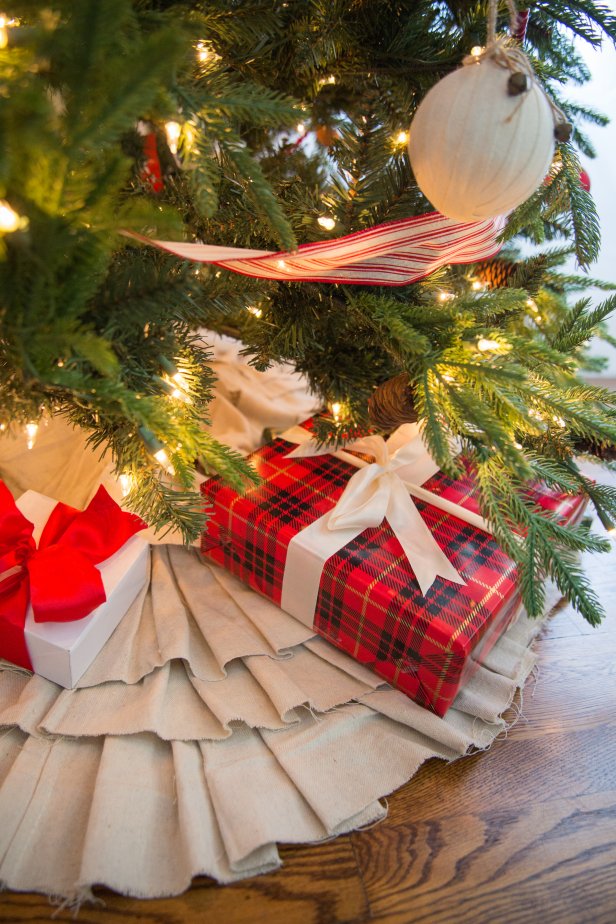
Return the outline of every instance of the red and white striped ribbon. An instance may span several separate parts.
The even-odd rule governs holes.
[[[498,237],[505,224],[505,217],[473,222],[457,222],[436,212],[386,223],[336,239],[300,245],[297,251],[289,253],[156,240],[130,232],[122,233],[188,260],[212,264],[250,277],[286,281],[300,281],[389,286],[406,285],[422,278],[447,264],[470,263],[489,258],[499,251]]]

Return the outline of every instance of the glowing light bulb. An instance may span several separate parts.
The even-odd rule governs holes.
[[[283,259],[279,259],[278,261],[277,259],[277,265],[279,269],[284,269],[286,268],[286,264],[284,260]]]
[[[182,129],[180,123],[173,121],[168,121],[165,125],[165,129],[168,145],[170,150],[173,154],[177,154],[178,144]]]
[[[172,375],[172,379],[178,386],[178,387],[182,388],[186,390],[188,388],[188,384],[185,378],[182,373],[178,371]]]
[[[484,49],[482,46],[474,46],[471,50],[470,54],[475,58],[479,58],[483,53]]]
[[[526,304],[529,309],[534,312],[538,312],[538,308],[535,301],[531,298],[530,297],[526,300]]]
[[[501,345],[499,342],[485,338],[480,338],[477,343],[477,347],[481,352],[495,351],[500,349]]]
[[[486,287],[485,283],[479,280],[474,280],[472,283],[471,287],[473,291],[481,291],[485,289]]]
[[[330,75],[327,79],[327,84],[331,85],[335,85],[336,83],[336,78],[334,75]]]
[[[298,134],[302,135],[304,134],[306,130],[306,126],[303,122],[299,122],[296,126],[295,129]]]
[[[26,424],[25,429],[27,440],[27,447],[30,451],[34,447],[39,428],[38,423],[34,422],[30,422]]]
[[[189,385],[181,372],[178,371],[169,376],[164,375],[163,380],[174,389],[169,394],[170,398],[183,401],[187,403],[191,403],[191,398],[189,392]]]
[[[613,526],[607,530],[607,534],[613,539],[616,540],[616,526]]]
[[[134,485],[134,480],[131,474],[122,473],[124,474],[120,474],[119,479],[122,495],[124,498],[128,495],[132,489]]]
[[[399,145],[403,145],[407,144],[409,139],[409,135],[408,131],[402,130],[397,133],[394,139],[395,144]]]
[[[318,219],[318,224],[326,230],[331,230],[335,227],[336,223],[335,219],[330,216],[320,216]]]
[[[342,404],[339,402],[333,402],[330,406],[331,411],[335,421],[337,422],[339,421],[342,409]]]
[[[4,49],[8,44],[8,28],[18,25],[18,19],[10,19],[4,14],[0,14],[0,49]]]
[[[199,41],[196,46],[196,54],[198,61],[202,64],[208,63],[211,64],[220,60],[220,57],[214,49],[204,41]]]
[[[438,301],[444,302],[452,300],[455,296],[452,292],[441,291],[438,296]]]
[[[6,430],[6,426],[4,423],[0,423],[0,432],[4,432]]]
[[[261,318],[262,314],[262,309],[259,308],[255,306],[247,306],[247,311],[257,318]]]
[[[4,200],[0,200],[0,232],[11,233],[23,228],[27,225],[27,220],[14,211],[10,205]]]
[[[165,449],[162,448],[153,453],[154,457],[161,466],[171,476],[175,475],[175,470],[172,465]]]

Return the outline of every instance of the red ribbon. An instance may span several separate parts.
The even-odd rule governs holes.
[[[84,511],[80,511],[62,503],[57,503],[44,528],[37,548],[32,536],[34,525],[22,515],[5,485],[0,480],[0,655],[21,666],[32,669],[24,632],[28,606],[31,602],[36,622],[76,621],[83,618],[107,599],[100,572],[95,566],[119,550],[131,536],[148,526],[137,515],[122,510],[102,486]]]
[[[517,12],[516,16],[515,27],[512,33],[512,37],[519,42],[523,43],[525,39],[529,20],[530,10],[528,9],[522,9]]]

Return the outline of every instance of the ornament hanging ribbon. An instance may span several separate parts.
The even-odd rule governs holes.
[[[33,537],[34,526],[18,509],[9,490],[0,481],[0,631],[3,657],[28,669],[32,667],[24,633],[28,608],[31,603],[35,622],[64,622],[82,619],[107,599],[100,571],[96,566],[120,549],[128,539],[147,526],[140,518],[121,509],[102,486],[84,511],[79,511],[62,503],[57,504],[44,527],[37,547]]]
[[[129,231],[122,231],[124,235],[174,254],[182,259],[211,264],[250,277],[293,282],[297,281],[392,286],[407,285],[428,275],[444,265],[471,263],[490,258],[500,250],[499,235],[505,224],[505,217],[469,222],[454,221],[436,212],[386,223],[336,239],[300,245],[294,253],[255,250],[190,243],[155,240]]]
[[[428,452],[420,436],[419,424],[402,424],[386,442],[381,436],[370,436],[349,444],[345,449],[372,456],[376,461],[369,463],[347,451],[318,446],[307,430],[296,426],[282,434],[282,438],[300,444],[286,458],[310,457],[330,453],[352,464],[359,469],[350,479],[334,508],[294,536],[288,547],[282,587],[281,607],[305,624],[312,627],[323,568],[327,560],[368,528],[377,527],[386,519],[411,566],[424,597],[438,576],[459,584],[466,583],[440,548],[411,498],[415,496],[487,532],[492,532],[482,517],[422,488],[422,484],[440,470]]]

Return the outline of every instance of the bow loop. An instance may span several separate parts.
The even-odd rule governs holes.
[[[390,451],[387,442],[379,435],[371,435],[354,441],[345,447],[349,450],[368,455],[373,457],[376,465],[383,467],[388,466],[391,461]]]
[[[81,619],[105,601],[106,595],[100,571],[83,551],[58,543],[39,550],[37,554],[31,556],[27,565],[30,584],[30,599],[35,622],[66,622]]]
[[[378,527],[386,518],[412,568],[424,597],[438,575],[458,584],[466,583],[441,549],[415,506],[405,482],[421,484],[437,472],[439,468],[429,454],[421,438],[419,424],[403,424],[386,442],[380,435],[371,435],[349,443],[345,450],[372,456],[375,461],[359,468],[350,478],[335,507],[327,516],[326,525],[329,531],[343,531],[347,542],[351,531],[356,535],[371,527]],[[318,446],[305,430],[295,428],[288,432],[290,440],[301,442],[287,457],[293,458],[313,456],[337,451],[330,446]],[[353,458],[346,451],[341,455],[349,461]]]
[[[390,500],[392,475],[383,464],[373,463],[365,468],[359,469],[350,479],[336,506],[330,514],[327,525],[330,530],[354,528],[363,529],[379,526],[386,515]]]
[[[35,545],[31,537],[35,527],[23,515],[16,506],[12,495],[4,483],[0,480],[0,557],[17,554],[17,549],[25,557],[29,549]]]

